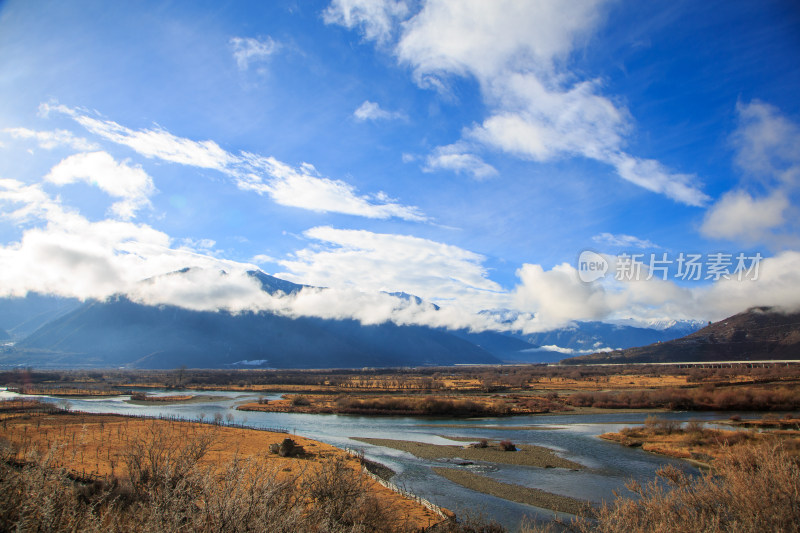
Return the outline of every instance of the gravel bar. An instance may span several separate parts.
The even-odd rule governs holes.
[[[455,445],[439,445],[410,441],[374,438],[354,438],[353,440],[404,451],[423,459],[433,460],[448,458],[458,458],[466,460],[545,468],[583,469],[583,465],[557,456],[554,451],[547,448],[533,445],[520,445],[517,451],[503,451],[498,446],[492,445],[486,448],[472,448]]]
[[[500,482],[488,477],[459,469],[439,467],[433,467],[435,473],[453,482],[472,490],[504,499],[537,507],[575,515],[585,515],[592,509],[589,501],[582,501],[571,497],[555,494],[539,489],[526,487],[519,485]]]

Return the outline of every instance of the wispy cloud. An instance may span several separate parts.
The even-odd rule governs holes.
[[[355,187],[343,181],[321,176],[312,165],[305,163],[296,168],[274,158],[243,152],[237,155],[230,153],[211,140],[196,141],[176,136],[163,129],[152,129],[134,130],[112,121],[94,117],[83,111],[56,104],[44,104],[40,107],[45,114],[51,111],[65,113],[91,132],[110,141],[127,146],[143,156],[195,167],[213,169],[223,173],[232,179],[238,188],[266,195],[278,204],[321,212],[332,212],[379,219],[398,218],[415,221],[424,221],[428,219],[417,207],[400,204],[381,191],[371,195],[359,194]]]
[[[426,159],[426,164],[423,170],[429,172],[439,169],[444,169],[460,173],[464,172],[470,174],[477,179],[484,179],[497,176],[498,172],[495,168],[482,160],[481,158],[470,151],[466,144],[461,142],[450,145],[437,147]]]
[[[397,111],[388,111],[381,108],[378,103],[377,103],[366,100],[354,111],[353,115],[355,119],[362,122],[369,120],[373,121],[386,120],[406,119],[407,117],[404,113]]]
[[[635,248],[648,249],[659,248],[659,246],[649,240],[639,238],[634,236],[623,234],[613,234],[605,232],[594,236],[591,239],[596,243],[603,245],[607,245],[622,248]]]
[[[83,138],[75,136],[71,131],[61,129],[50,131],[37,131],[26,128],[5,128],[3,131],[14,138],[19,139],[30,139],[35,140],[40,147],[48,150],[63,146],[82,151],[98,150],[99,146]]]
[[[278,51],[280,45],[269,36],[262,40],[249,37],[245,38],[241,37],[233,37],[228,41],[233,50],[233,56],[240,71],[246,71],[252,63],[265,61],[271,56]]]
[[[403,205],[396,202],[383,193],[371,195],[360,195],[353,186],[341,180],[336,180],[320,176],[312,165],[304,164],[296,168],[281,162],[271,157],[265,157],[244,153],[241,159],[245,164],[236,178],[238,186],[242,189],[269,195],[274,201],[280,204],[320,212],[333,212],[378,219],[398,218],[415,221],[426,221],[427,217],[416,207]]]
[[[53,103],[40,104],[40,112],[45,116],[50,112],[62,113],[72,118],[90,132],[112,142],[126,146],[143,156],[196,167],[213,169],[224,171],[236,163],[237,158],[223,149],[213,141],[194,141],[176,136],[161,128],[137,130],[133,130],[112,121],[91,116],[85,111]]]

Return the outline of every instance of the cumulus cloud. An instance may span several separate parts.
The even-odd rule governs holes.
[[[112,156],[104,151],[77,154],[70,156],[54,166],[44,179],[59,186],[82,181],[96,186],[114,198],[122,198],[111,206],[111,211],[117,216],[124,219],[129,219],[134,217],[137,210],[150,205],[149,198],[155,189],[151,178],[139,165],[131,166],[125,162],[117,163]]]
[[[733,240],[740,239],[750,242],[758,241],[771,230],[782,226],[785,221],[785,212],[789,206],[789,200],[782,192],[775,192],[771,196],[755,199],[747,192],[739,190],[727,193],[715,204],[708,211],[701,227],[701,232],[705,235],[712,238]]]
[[[406,16],[408,12],[408,7],[404,1],[385,0],[333,0],[330,5],[323,13],[323,19],[328,24],[338,24],[350,29],[358,28],[366,39],[385,42],[392,36],[395,21]]]
[[[19,296],[34,292],[84,299],[104,299],[122,295],[145,305],[173,305],[196,311],[270,312],[292,317],[307,316],[336,319],[354,319],[368,325],[390,321],[403,325],[427,325],[439,327],[487,329],[492,321],[456,305],[440,310],[430,303],[370,289],[377,286],[396,287],[388,278],[367,280],[367,290],[362,290],[356,283],[327,288],[309,287],[290,295],[266,293],[248,272],[256,269],[255,265],[219,259],[207,254],[212,242],[176,242],[167,235],[146,225],[114,220],[92,222],[48,195],[39,184],[28,185],[12,180],[0,180],[0,216],[19,222],[23,220],[36,223],[35,227],[25,230],[19,241],[0,246],[0,297]],[[347,247],[354,253],[361,251],[363,258],[360,264],[368,271],[375,267],[400,269],[399,261],[407,259],[435,269],[448,264],[450,274],[457,276],[444,288],[446,296],[454,296],[462,286],[475,292],[496,290],[496,285],[485,277],[479,264],[480,256],[457,248],[409,237],[372,235],[317,228],[308,234]],[[340,267],[336,274],[345,277],[356,273],[358,267],[329,258],[327,265]],[[411,286],[431,288],[441,280],[431,275]],[[308,255],[300,253],[297,259],[300,268],[314,271]],[[383,257],[391,244],[397,247],[394,257]],[[354,241],[364,237],[373,241],[360,246]]]
[[[571,2],[568,9],[558,0],[542,0],[534,2],[465,0],[456,2],[433,0],[424,3],[419,11],[403,22],[394,50],[399,62],[412,68],[416,83],[448,94],[451,77],[472,77],[479,82],[489,113],[482,123],[466,129],[462,140],[476,141],[473,152],[482,146],[536,161],[579,156],[609,164],[622,179],[681,203],[696,206],[705,205],[709,199],[701,190],[696,176],[672,172],[656,161],[639,158],[624,151],[625,138],[633,129],[628,111],[601,94],[602,80],[584,79],[569,68],[569,54],[581,43],[585,43],[603,19],[604,0],[582,0]],[[430,158],[428,168],[446,168],[457,171],[476,166],[480,160],[476,154],[463,152],[444,157],[437,150]],[[365,16],[365,20],[380,21],[380,31],[364,32],[365,38],[386,39],[393,34],[389,26],[399,17]],[[351,28],[361,23],[355,18],[345,19],[341,3],[335,1],[327,11],[339,14],[327,20]],[[387,2],[368,2],[374,6],[386,6]]]
[[[366,100],[354,111],[354,117],[361,122],[369,120],[375,121],[382,120],[404,119],[407,116],[403,113],[398,111],[388,111],[381,108],[377,103]]]
[[[233,50],[233,56],[240,71],[246,71],[251,63],[265,61],[279,49],[279,44],[269,37],[262,40],[249,37],[245,38],[241,37],[233,37],[228,41]]]
[[[514,293],[514,306],[518,309],[535,313],[536,317],[528,329],[534,325],[540,330],[552,329],[575,320],[597,320],[610,315],[611,308],[607,300],[605,291],[600,284],[581,283],[573,266],[563,263],[546,272],[539,264],[525,264],[516,272],[521,282]]]
[[[645,274],[637,280],[616,280],[612,275],[602,282],[584,283],[573,266],[565,263],[546,270],[539,265],[524,264],[517,273],[521,281],[513,291],[514,304],[516,308],[533,314],[535,318],[516,324],[526,332],[545,331],[566,325],[575,320],[614,320],[632,318],[639,320],[658,319],[694,319],[719,320],[755,306],[774,306],[790,311],[800,310],[800,292],[797,287],[800,282],[800,252],[787,251],[759,262],[757,280],[750,276],[722,278],[712,283],[683,286],[657,277],[647,280]],[[611,265],[610,271],[615,272],[617,257],[604,256]],[[647,265],[642,265],[643,273]]]
[[[426,160],[426,164],[423,170],[429,172],[439,169],[446,169],[459,173],[463,172],[471,174],[475,178],[480,180],[496,176],[498,173],[494,167],[485,162],[478,156],[470,152],[464,143],[454,143],[456,144],[436,148],[433,153],[428,156]]]
[[[800,126],[782,115],[778,109],[761,101],[756,100],[748,104],[740,103],[736,106],[740,121],[730,140],[736,151],[735,162],[743,173],[743,180],[739,187],[724,194],[707,212],[700,231],[708,237],[735,241],[754,242],[770,241],[796,224],[797,213],[795,207],[800,191]]]
[[[400,204],[381,192],[370,195],[359,194],[355,187],[341,180],[326,178],[320,175],[313,166],[305,163],[295,168],[274,158],[243,152],[237,155],[227,152],[212,140],[196,141],[176,136],[162,129],[133,130],[115,122],[94,117],[83,111],[56,104],[43,104],[41,108],[43,113],[54,111],[68,115],[91,132],[110,141],[127,146],[145,157],[196,167],[217,170],[231,178],[238,188],[267,195],[278,204],[321,212],[334,212],[370,218],[386,219],[394,217],[416,221],[423,221],[428,219],[417,207]]]
[[[783,116],[778,108],[759,100],[755,100],[749,103],[738,102],[737,109],[739,117],[739,124],[731,139],[736,152],[735,161],[748,175],[763,183],[775,182],[790,185],[797,185],[800,180],[800,125]]]
[[[362,230],[345,230],[324,226],[310,229],[303,234],[315,242],[310,246],[294,253],[292,258],[279,262],[287,271],[278,276],[319,286],[342,288],[354,288],[374,292],[407,292],[436,303],[453,302],[476,312],[480,309],[498,307],[504,300],[504,292],[498,284],[488,278],[488,274],[483,264],[485,257],[458,247],[407,235],[383,234]]]
[[[51,131],[37,131],[26,128],[6,128],[2,131],[17,139],[34,139],[41,148],[48,150],[63,146],[82,151],[88,151],[100,149],[98,145],[80,137],[75,136],[71,131],[58,129]]]

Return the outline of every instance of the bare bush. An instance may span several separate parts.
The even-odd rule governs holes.
[[[715,469],[695,478],[671,465],[657,471],[658,479],[644,485],[631,482],[628,486],[635,498],[618,497],[613,503],[602,506],[592,520],[577,519],[566,526],[572,531],[587,533],[595,532],[612,533],[663,531],[679,531],[688,533],[719,532],[800,532],[800,467],[781,445],[772,443],[737,448],[729,451],[714,464]],[[528,531],[546,531],[534,528]]]
[[[369,531],[382,532],[399,531],[404,529],[397,513],[381,504],[377,498],[367,490],[366,477],[348,467],[343,458],[333,458],[322,462],[314,472],[305,476],[301,484],[302,491],[312,502],[308,518],[311,523],[317,524],[320,531]]]
[[[0,531],[95,532],[147,532],[180,531],[232,532],[267,531],[278,533],[313,531],[337,533],[405,531],[409,529],[396,511],[372,494],[366,477],[347,465],[347,460],[340,457],[318,465],[308,463],[305,471],[289,474],[260,457],[234,458],[222,464],[203,460],[211,444],[210,431],[202,431],[188,438],[171,440],[154,428],[128,441],[124,454],[130,474],[130,482],[76,481],[75,475],[59,467],[56,458],[28,453],[23,462],[17,461],[19,450],[1,445],[0,478]]]

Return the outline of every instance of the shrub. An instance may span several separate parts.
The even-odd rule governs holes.
[[[285,475],[268,462],[254,458],[234,458],[222,464],[200,462],[210,442],[206,434],[177,443],[155,430],[129,443],[124,455],[131,469],[131,483],[75,482],[58,464],[58,458],[27,455],[28,462],[21,466],[0,460],[0,531],[96,532],[167,531],[269,531],[289,533],[294,531],[361,532],[390,532],[408,530],[397,512],[370,492],[363,475],[347,466],[344,458],[330,460],[304,473],[302,478]]]
[[[680,422],[668,419],[661,419],[654,416],[648,416],[645,421],[645,425],[646,429],[660,435],[670,435],[676,432],[680,429]]]
[[[592,519],[577,519],[567,526],[570,531],[582,532],[625,533],[632,531],[680,531],[685,533],[756,531],[798,531],[800,527],[800,467],[781,445],[767,443],[730,450],[714,464],[715,469],[695,478],[671,465],[657,471],[658,479],[643,486],[635,483],[628,484],[628,489],[634,493],[635,499],[619,497],[612,503],[603,505]]]
[[[502,440],[499,444],[501,450],[506,451],[517,451],[516,447],[511,441],[507,440]]]
[[[291,405],[296,406],[309,406],[311,403],[309,399],[304,396],[301,395],[297,395],[293,397],[292,396]]]

